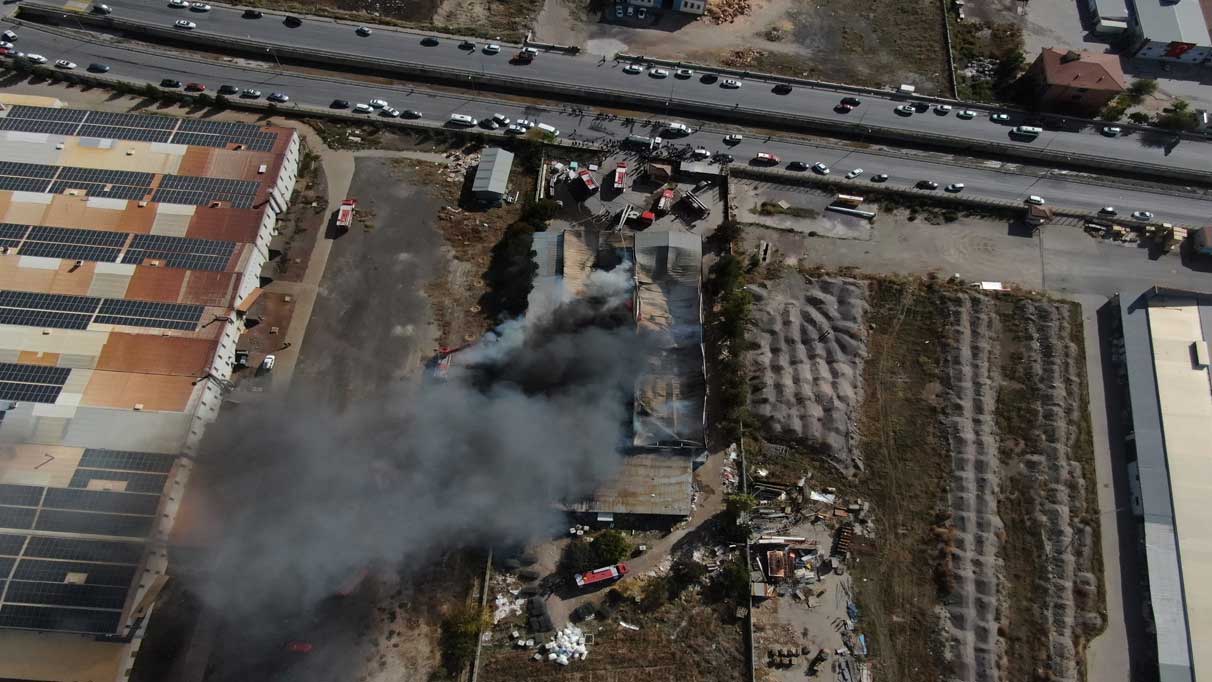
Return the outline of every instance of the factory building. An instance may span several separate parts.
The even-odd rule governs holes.
[[[247,303],[255,298],[277,214],[287,207],[296,179],[301,140],[293,130],[238,123],[71,109],[51,100],[32,106],[27,98],[0,98],[0,220],[0,530],[0,678],[34,680],[124,680],[156,597],[167,580],[165,547],[203,430],[217,415],[230,379]]]

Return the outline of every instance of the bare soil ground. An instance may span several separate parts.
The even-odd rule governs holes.
[[[243,4],[275,10],[394,24],[407,27],[425,28],[465,35],[479,35],[519,41],[526,33],[531,22],[541,7],[541,0],[314,0],[307,2],[296,0],[247,0]]]

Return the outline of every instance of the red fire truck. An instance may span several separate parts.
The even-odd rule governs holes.
[[[626,162],[619,162],[614,172],[613,182],[613,186],[616,191],[622,191],[625,189],[627,173],[627,166]]]
[[[620,579],[628,573],[628,567],[624,562],[614,565],[597,569],[576,575],[575,580],[577,586],[582,587],[615,580]]]
[[[351,228],[357,206],[357,199],[346,199],[341,202],[337,215],[336,222],[337,227],[346,230]]]

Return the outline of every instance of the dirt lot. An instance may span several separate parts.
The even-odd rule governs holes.
[[[749,13],[719,25],[707,17],[697,19],[674,12],[657,13],[656,22],[614,19],[613,4],[587,0],[547,0],[535,26],[536,38],[579,45],[594,53],[611,54],[620,50],[657,57],[684,59],[832,81],[877,86],[911,83],[927,94],[946,91],[945,57],[941,6],[932,0],[875,0],[857,5],[841,0],[751,0]]]
[[[242,4],[270,9],[301,13],[323,15],[354,20],[359,18],[381,23],[391,23],[409,27],[428,28],[463,35],[481,35],[519,42],[525,35],[531,22],[541,7],[541,0],[314,0],[308,3],[297,0],[248,0]]]

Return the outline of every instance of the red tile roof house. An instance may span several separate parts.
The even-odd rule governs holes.
[[[1028,75],[1035,84],[1036,103],[1043,109],[1089,113],[1096,112],[1122,92],[1126,86],[1126,80],[1116,55],[1049,48],[1044,48],[1028,71]]]

